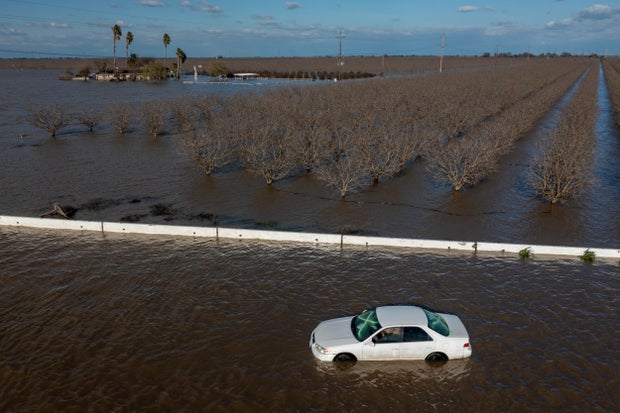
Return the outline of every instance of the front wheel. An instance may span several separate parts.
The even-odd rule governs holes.
[[[355,356],[351,355],[353,354],[346,353],[343,353],[336,355],[333,360],[336,362],[355,362],[356,360]]]

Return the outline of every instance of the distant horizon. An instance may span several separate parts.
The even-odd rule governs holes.
[[[128,51],[140,57],[174,57],[178,47],[189,56],[224,56],[229,58],[310,57],[339,55],[340,49],[345,56],[438,56],[443,52],[447,56],[476,56],[499,53],[522,54],[620,55],[620,0],[603,0],[599,3],[576,0],[487,0],[483,3],[455,0],[422,3],[403,0],[394,0],[382,4],[367,0],[301,0],[297,1],[269,0],[254,2],[239,0],[134,0],[127,2],[84,0],[3,0],[3,13],[0,17],[0,58],[19,58],[40,56],[86,58],[113,55],[113,25],[119,25],[122,33],[116,44],[116,57],[124,57],[126,53],[126,33],[131,30],[133,38]],[[165,32],[172,41],[165,50],[162,40]]]
[[[295,56],[289,56],[191,56],[187,56],[187,60],[192,60],[211,59],[215,60],[224,59],[329,59],[338,59],[338,55]],[[25,57],[0,57],[1,60],[86,60],[107,59],[112,60],[114,56],[86,56],[69,55],[65,56],[43,56],[37,57],[33,56]],[[396,54],[374,55],[347,55],[343,54],[342,58],[379,58],[383,56],[395,58],[435,58],[440,59],[441,55],[400,55]],[[492,58],[496,57],[505,58],[515,58],[526,57],[526,52],[521,53],[505,54],[485,56],[484,54],[476,55],[444,55],[444,58]],[[570,57],[589,57],[593,56],[613,58],[620,57],[620,54],[616,55],[600,55],[596,53],[588,54],[569,54]],[[548,57],[546,56],[564,57],[563,54],[569,52],[562,52],[560,53],[551,53],[531,54],[532,57]],[[165,59],[165,56],[139,56],[140,59]],[[126,56],[117,56],[117,60],[124,61]],[[169,61],[177,58],[172,56],[168,56]]]

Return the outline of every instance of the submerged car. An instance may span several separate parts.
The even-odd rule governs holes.
[[[333,319],[321,322],[312,332],[309,345],[314,356],[321,361],[391,360],[423,360],[438,361],[467,358],[471,356],[472,350],[466,328],[456,315],[432,311],[426,307],[414,305],[390,305],[367,310],[358,315]]]

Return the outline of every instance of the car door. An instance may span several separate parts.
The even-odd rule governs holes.
[[[416,326],[403,327],[402,341],[400,344],[400,349],[399,353],[401,359],[411,359],[416,360],[425,359],[427,355],[433,352],[436,344],[432,337],[425,331],[421,328]]]
[[[365,342],[363,349],[363,360],[392,360],[400,358],[399,354],[402,334],[402,328],[398,327],[389,327],[378,332]]]

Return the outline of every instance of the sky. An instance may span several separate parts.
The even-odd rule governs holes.
[[[620,0],[527,0],[298,0],[294,1],[266,0],[0,0],[0,58],[109,57],[113,55],[113,25],[120,25],[123,37],[117,44],[117,56],[125,56],[125,35],[130,30],[135,38],[128,51],[142,57],[164,57],[163,34],[167,33],[171,40],[167,53],[173,57],[179,47],[190,57],[216,57],[336,56],[341,45],[343,55],[440,55],[443,35],[445,55],[480,55],[484,53],[555,53],[620,55]]]

